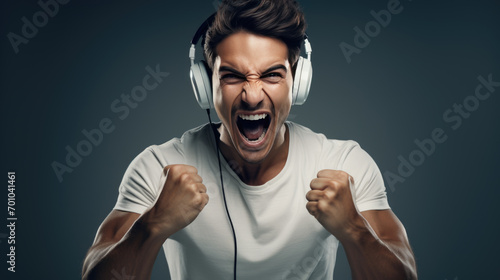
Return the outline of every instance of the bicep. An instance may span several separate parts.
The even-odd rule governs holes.
[[[140,214],[136,213],[117,210],[112,210],[100,226],[97,232],[94,242],[93,247],[96,246],[103,245],[101,244],[115,243],[122,239],[126,232],[131,228],[135,221],[139,218]]]

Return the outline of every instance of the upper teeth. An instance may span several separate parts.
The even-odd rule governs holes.
[[[267,114],[263,113],[265,114],[248,115],[240,115],[238,116],[244,120],[258,120],[263,119],[267,117]]]

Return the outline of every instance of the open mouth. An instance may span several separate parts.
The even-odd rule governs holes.
[[[270,123],[270,118],[268,114],[263,113],[263,114],[246,115],[240,114],[237,118],[237,125],[241,135],[249,142],[258,142],[264,139],[266,133],[269,127]]]

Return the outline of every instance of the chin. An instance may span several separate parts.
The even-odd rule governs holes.
[[[258,164],[265,160],[266,159],[268,154],[269,154],[269,150],[265,149],[267,150],[257,151],[245,151],[239,150],[238,153],[242,160],[250,164]]]

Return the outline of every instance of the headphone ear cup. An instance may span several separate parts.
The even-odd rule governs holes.
[[[193,89],[194,93],[199,105],[203,109],[209,109],[214,108],[210,77],[209,73],[210,73],[209,69],[205,61],[200,61],[200,62],[193,64],[190,69],[190,76]]]
[[[309,93],[312,80],[312,65],[310,60],[299,57],[296,66],[294,81],[292,93],[292,105],[302,105],[307,99]]]

